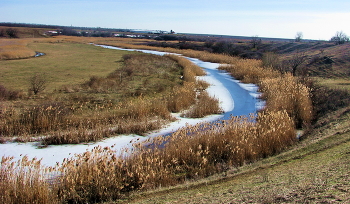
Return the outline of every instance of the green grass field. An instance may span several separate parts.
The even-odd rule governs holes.
[[[48,82],[45,92],[50,92],[64,85],[80,84],[88,80],[92,76],[105,76],[117,69],[121,66],[121,56],[129,52],[106,49],[87,44],[69,43],[30,43],[28,47],[38,52],[45,53],[45,56],[18,60],[0,60],[0,84],[12,89],[17,89],[27,91],[29,78],[36,73],[43,73],[46,75]]]

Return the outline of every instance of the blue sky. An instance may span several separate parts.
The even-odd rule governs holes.
[[[0,22],[34,23],[43,24],[83,26],[92,27],[125,28],[132,29],[173,30],[177,32],[188,33],[216,34],[227,35],[269,37],[294,38],[297,32],[302,32],[305,39],[328,40],[338,31],[342,31],[350,36],[350,0],[344,0],[149,0],[145,1],[137,0],[49,0],[42,1],[14,0],[0,0]]]

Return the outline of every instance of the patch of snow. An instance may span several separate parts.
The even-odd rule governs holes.
[[[46,54],[44,53],[36,52],[36,55],[34,57],[44,56]]]

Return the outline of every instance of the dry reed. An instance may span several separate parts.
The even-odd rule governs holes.
[[[240,59],[236,61],[236,64],[232,65],[223,65],[219,67],[229,72],[236,78],[247,83],[256,83],[259,87],[259,91],[263,93],[262,98],[267,102],[266,108],[267,110],[276,111],[280,111],[285,110],[294,120],[298,127],[305,127],[310,124],[312,117],[312,104],[308,88],[297,80],[299,79],[289,74],[283,74],[271,68],[262,67],[261,61],[257,60]]]
[[[193,118],[201,118],[207,115],[213,114],[217,114],[222,113],[222,111],[219,106],[219,102],[216,98],[210,97],[208,93],[205,90],[198,95],[196,104],[190,109],[183,114],[183,116]]]
[[[13,158],[9,157],[2,157],[0,165],[0,188],[1,192],[0,199],[0,203],[16,203],[20,204],[29,203],[38,203],[42,204],[49,203],[57,203],[57,197],[50,186],[46,174],[50,173],[49,169],[44,168],[40,163],[42,161],[35,159],[29,160],[27,156],[24,156],[21,160],[17,161],[13,161]]]
[[[167,96],[167,100],[168,108],[171,112],[179,112],[188,108],[195,103],[196,99],[196,96],[195,83],[191,82],[184,82],[184,85],[181,87],[174,88],[171,94]]]
[[[260,113],[256,123],[253,118],[235,117],[228,121],[223,121],[217,124],[203,124],[184,128],[176,132],[169,138],[160,137],[154,138],[142,143],[134,143],[134,150],[126,150],[125,154],[118,156],[109,148],[96,148],[91,152],[87,152],[72,159],[66,160],[61,166],[59,171],[66,175],[59,178],[57,187],[62,194],[61,198],[66,201],[77,202],[96,202],[107,201],[121,198],[131,191],[152,189],[162,186],[175,185],[189,179],[196,179],[208,176],[216,172],[222,172],[233,166],[238,166],[248,162],[253,162],[259,158],[278,153],[296,141],[293,121],[284,110],[277,112],[268,112]]]
[[[309,93],[309,89],[304,85],[298,82],[296,78],[289,74],[285,74],[280,77],[274,78],[267,78],[263,79],[260,83],[260,89],[263,93],[263,98],[266,99],[267,106],[267,110],[277,111],[284,110],[296,121],[298,126],[309,125],[311,121],[312,117],[312,103],[310,99]]]

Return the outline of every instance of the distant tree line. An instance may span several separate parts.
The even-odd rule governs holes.
[[[174,45],[173,43],[161,43],[160,46],[173,47],[181,49],[204,49],[187,42],[195,41],[200,42],[206,42],[206,47],[217,53],[223,53],[233,55],[240,55],[242,50],[242,46],[233,46],[230,42],[229,37],[224,40],[226,38],[220,37],[212,37],[208,40],[208,35],[188,35],[166,34],[159,33],[154,39],[160,41],[179,41],[178,45]],[[109,37],[113,36],[113,32],[131,32],[131,30],[127,29],[104,28],[96,27],[87,27],[65,26],[54,25],[38,24],[20,23],[4,22],[0,22],[0,26],[13,27],[47,28],[55,30],[59,30],[61,34],[66,35],[76,36],[97,37]],[[344,33],[341,31],[336,33],[336,34],[329,40],[337,45],[343,44],[349,42],[350,38]],[[14,38],[18,37],[18,31],[13,28],[9,29],[5,30],[0,30],[0,37],[4,37],[6,33],[9,37]],[[261,43],[261,38],[258,38],[258,36],[253,36],[250,41],[251,48],[258,50]],[[301,42],[303,37],[303,33],[298,31],[295,37],[295,42]],[[139,38],[149,38],[148,34]],[[153,46],[159,46],[159,43],[153,43]],[[247,40],[247,37],[240,37],[243,39]],[[119,37],[126,37],[126,35],[122,35]],[[220,42],[217,41],[221,38]],[[208,41],[213,41],[215,42],[207,42]]]
[[[159,41],[153,42],[149,42],[146,44],[150,46],[163,47],[168,47],[180,49],[190,49],[202,51],[207,51],[213,53],[226,54],[232,56],[238,56],[246,58],[260,59],[262,55],[261,51],[262,40],[256,36],[252,37],[250,41],[247,41],[248,43],[242,41],[242,42],[230,39],[214,38],[206,38],[194,36],[192,37],[186,36],[166,35],[162,35],[154,38]],[[173,42],[177,40],[179,42]],[[197,43],[202,42],[204,43]]]
[[[83,31],[76,31],[75,29],[69,28],[65,28],[60,31],[60,34],[70,36],[75,36],[92,37],[112,37],[113,35],[113,33],[112,32],[104,31],[95,30]]]
[[[83,30],[91,30],[111,32],[128,32],[131,30],[127,29],[108,28],[92,27],[86,27],[68,26],[53,25],[39,24],[20,23],[3,22],[0,22],[0,26],[13,27],[21,27],[40,28],[47,28],[55,30],[61,29],[60,30],[66,29]]]

